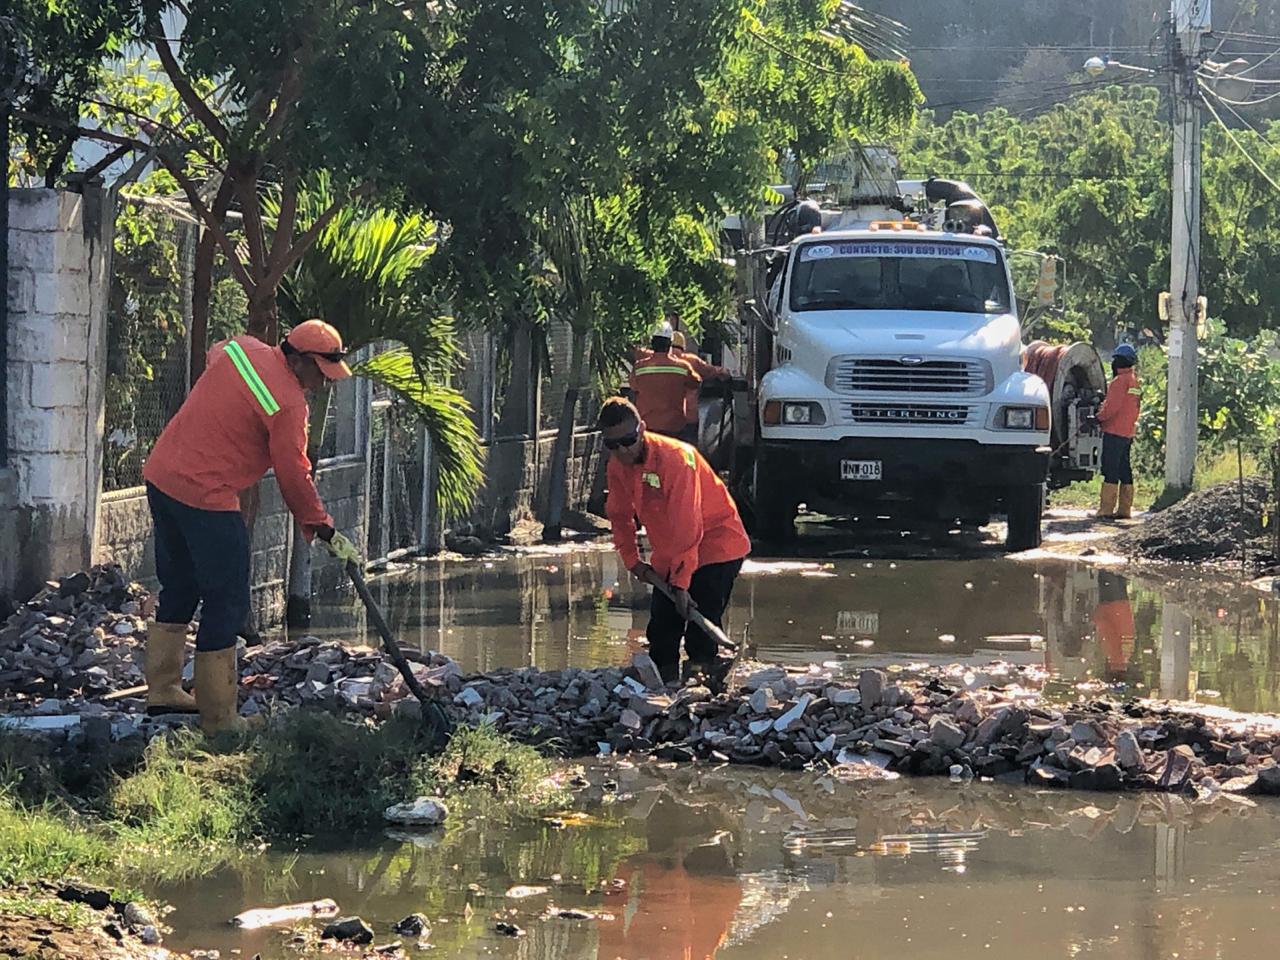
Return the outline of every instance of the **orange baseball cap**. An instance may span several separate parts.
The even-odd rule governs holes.
[[[351,376],[351,370],[345,361],[346,351],[343,346],[341,335],[336,328],[320,319],[310,319],[291,329],[286,340],[296,352],[312,357],[323,374],[329,381],[338,381]]]

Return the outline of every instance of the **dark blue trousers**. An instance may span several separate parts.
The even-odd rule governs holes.
[[[1134,484],[1130,455],[1132,439],[1104,432],[1101,465],[1104,482],[1116,484]]]
[[[190,623],[199,605],[203,603],[196,644],[197,651],[215,651],[233,646],[250,610],[250,545],[246,527],[240,512],[207,511],[187,506],[148,484],[147,495],[153,522],[157,577],[161,585],[157,621],[168,624]]]

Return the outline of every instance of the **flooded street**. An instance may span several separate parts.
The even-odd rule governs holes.
[[[706,960],[912,956],[949,958],[1050,957],[1253,958],[1270,952],[1280,931],[1280,877],[1273,864],[1280,847],[1280,803],[1264,799],[1197,806],[1168,794],[1090,794],[941,779],[852,782],[810,771],[598,760],[583,768],[590,784],[558,818],[511,825],[476,817],[451,832],[412,837],[394,833],[266,852],[188,883],[166,883],[147,892],[175,906],[168,946],[267,959],[299,955],[281,931],[238,932],[226,920],[246,908],[328,898],[372,924],[378,945],[395,941],[390,925],[416,911],[431,919],[430,951],[409,956]],[[996,658],[1044,667],[1050,685],[1189,699],[1246,710],[1280,711],[1280,646],[1275,599],[1217,577],[1160,578],[1055,562],[1018,562],[979,553],[971,559],[754,559],[739,581],[730,613],[730,629],[759,659],[856,673],[862,666],[917,662],[985,664]],[[594,547],[475,560],[419,562],[380,576],[373,586],[403,644],[449,653],[468,671],[529,664],[548,669],[622,663],[641,647],[647,604],[608,548]],[[358,609],[343,597],[320,607],[315,633],[352,637],[364,628]],[[495,931],[499,919],[525,931],[514,938]]]
[[[979,554],[976,559],[868,559],[839,556],[816,560],[752,558],[735,588],[727,625],[732,638],[748,640],[748,655],[794,667],[817,664],[855,674],[863,666],[913,662],[985,664],[996,659],[1042,666],[1060,683],[1106,682],[1116,694],[1191,699],[1248,711],[1280,711],[1280,601],[1217,575],[1191,572],[1185,576],[1133,575],[1061,561],[1019,562]],[[642,646],[647,614],[646,590],[633,582],[611,551],[604,546],[556,553],[533,553],[465,562],[425,560],[377,578],[372,586],[402,644],[445,652],[469,672],[526,664],[548,669],[624,663]],[[363,612],[347,596],[320,605],[313,633],[349,637],[364,630]]]
[[[908,949],[913,956],[959,958],[1026,957],[1030,948],[1047,957],[1253,958],[1268,954],[1280,929],[1280,880],[1273,866],[1280,835],[1280,808],[1191,810],[1180,798],[1152,795],[1088,795],[926,779],[876,784],[844,783],[805,772],[623,765],[588,767],[592,787],[581,797],[582,822],[536,823],[509,830],[474,821],[455,834],[414,843],[376,838],[357,850],[264,855],[240,870],[225,869],[185,885],[155,891],[174,905],[172,947],[236,950],[269,958],[296,956],[277,931],[233,931],[225,920],[247,906],[330,897],[374,926],[379,944],[396,940],[389,927],[406,914],[423,911],[433,923],[429,956],[668,960],[886,957]],[[494,932],[498,916],[527,931],[516,940]],[[615,801],[604,804],[600,784],[611,777],[619,783]],[[596,915],[588,920],[547,916],[566,908]]]

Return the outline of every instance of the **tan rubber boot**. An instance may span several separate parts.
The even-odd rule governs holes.
[[[1122,484],[1119,488],[1118,507],[1116,513],[1116,519],[1131,519],[1135,489],[1133,484]]]
[[[182,671],[184,666],[187,625],[153,622],[148,627],[144,651],[145,675],[148,687],[147,712],[149,716],[179,713],[197,713],[196,699],[182,688]]]
[[[1103,482],[1101,489],[1100,504],[1097,513],[1098,519],[1114,519],[1116,515],[1120,486],[1116,484]]]
[[[201,727],[207,735],[226,731],[241,732],[246,729],[246,722],[238,716],[238,688],[237,649],[232,646],[225,649],[214,651],[197,651],[195,663],[195,684]]]

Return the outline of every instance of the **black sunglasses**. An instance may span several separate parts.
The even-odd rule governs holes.
[[[639,440],[639,426],[631,434],[614,439],[604,438],[603,443],[604,447],[609,450],[633,446]]]
[[[309,351],[298,351],[302,354],[321,358],[331,362],[340,362],[344,361],[347,355],[347,351],[333,351],[329,352]]]

